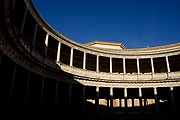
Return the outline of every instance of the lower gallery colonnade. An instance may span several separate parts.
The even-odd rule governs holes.
[[[1,81],[1,92],[4,97],[0,100],[3,104],[1,107],[8,111],[12,111],[17,110],[17,106],[19,111],[27,111],[30,113],[33,111],[45,113],[50,112],[56,113],[60,112],[71,113],[84,113],[89,112],[101,114],[102,113],[112,114],[135,113],[137,114],[142,113],[168,113],[170,112],[176,116],[179,111],[179,100],[178,96],[174,96],[180,92],[180,87],[177,86],[173,87],[163,87],[141,88],[121,88],[90,86],[85,86],[80,84],[68,83],[45,77],[29,71],[11,61],[9,58],[1,53],[1,77],[8,81]],[[68,76],[62,76],[61,79],[73,79]]]
[[[24,113],[29,116],[40,115],[44,116],[51,115],[59,116],[59,114],[64,115],[68,114],[81,115],[120,115],[119,117],[126,115],[139,115],[147,116],[153,119],[158,115],[165,120],[171,118],[178,119],[180,111],[179,97],[180,89],[180,43],[163,46],[137,49],[128,49],[120,43],[94,42],[82,45],[62,35],[49,26],[39,14],[33,4],[31,0],[0,0],[0,7],[0,38],[0,93],[1,97],[0,102],[0,109],[6,113],[18,116]]]

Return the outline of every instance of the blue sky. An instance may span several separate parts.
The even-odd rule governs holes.
[[[85,44],[94,41],[105,41],[110,42],[121,43],[129,49],[134,48],[139,48],[159,46],[171,44],[178,43],[180,42],[180,0],[32,0],[36,8],[40,14],[50,26],[52,26],[55,30],[59,32],[65,36],[79,43]]]

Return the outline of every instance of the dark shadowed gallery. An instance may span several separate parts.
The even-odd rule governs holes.
[[[52,28],[38,13],[31,0],[1,0],[0,5],[0,91],[0,113],[3,118],[20,118],[32,120],[33,119],[43,119],[47,118],[52,119],[61,119],[65,120],[69,119],[96,120],[179,120],[180,118],[180,60],[180,43],[176,43],[162,46],[137,49],[127,49],[122,43],[100,42],[97,41],[86,44],[80,44],[62,35]]]

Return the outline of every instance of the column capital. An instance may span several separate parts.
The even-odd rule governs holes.
[[[170,90],[173,91],[173,86],[172,87],[171,85]]]
[[[99,92],[99,86],[96,86],[96,92]]]

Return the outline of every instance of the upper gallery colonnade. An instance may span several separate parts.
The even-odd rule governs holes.
[[[177,61],[180,61],[180,44],[178,43],[164,46],[152,47],[148,48],[128,49],[124,47],[121,49],[104,49],[96,47],[91,46],[87,44],[80,44],[68,38],[57,32],[49,25],[43,19],[38,13],[34,6],[32,2],[28,0],[20,1],[14,0],[10,2],[12,6],[12,13],[8,13],[13,16],[13,22],[7,20],[9,23],[9,27],[14,26],[16,36],[20,36],[20,41],[25,50],[35,57],[40,61],[43,62],[56,69],[58,64],[60,69],[68,73],[72,73],[77,76],[101,79],[110,80],[117,80],[121,81],[132,80],[130,81],[137,80],[141,81],[156,80],[172,80],[180,78],[180,63]],[[47,58],[44,60],[44,56]],[[55,65],[52,61],[55,61]]]

